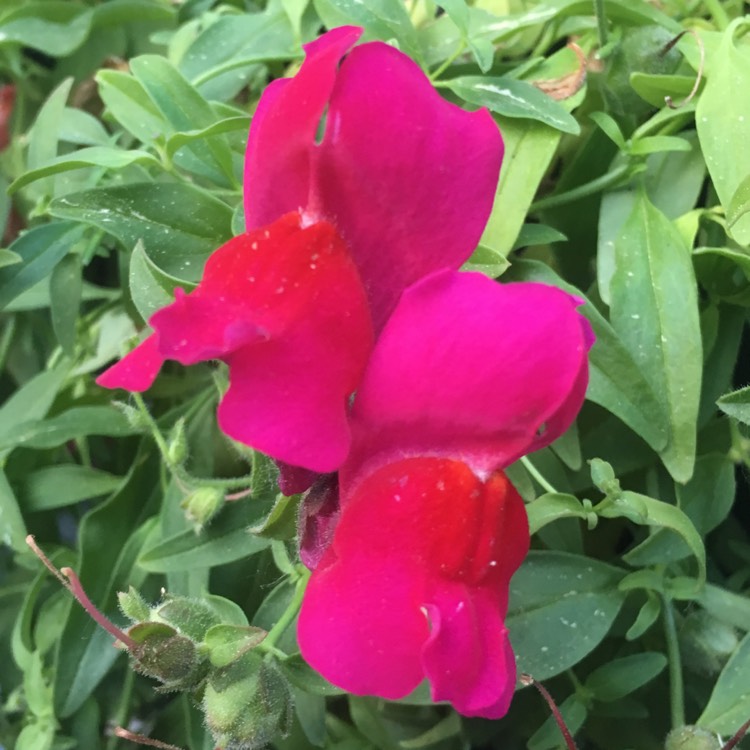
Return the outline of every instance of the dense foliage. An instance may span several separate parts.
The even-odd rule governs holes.
[[[227,378],[224,366],[168,367],[145,397],[113,394],[94,384],[95,375],[126,351],[151,314],[171,301],[175,287],[192,289],[210,252],[242,229],[243,151],[254,106],[268,81],[297,71],[304,44],[324,29],[349,23],[365,26],[366,38],[392,42],[420,64],[443,96],[466,107],[487,106],[502,130],[506,151],[492,217],[468,267],[504,281],[535,280],[562,287],[587,301],[582,309],[596,333],[587,400],[575,425],[551,446],[515,463],[507,472],[527,504],[533,549],[512,582],[508,623],[520,670],[547,684],[583,750],[658,750],[670,729],[692,724],[729,738],[750,715],[750,517],[744,468],[750,464],[750,373],[740,357],[750,293],[750,17],[739,0],[546,0],[443,0],[268,0],[184,0],[5,0],[0,11],[0,183],[4,238],[0,266],[0,745],[7,750],[113,749],[133,746],[113,734],[116,725],[191,750],[261,746],[449,750],[468,747],[545,750],[562,747],[562,737],[537,693],[519,687],[507,718],[493,722],[462,717],[421,690],[399,703],[346,695],[311,671],[299,656],[293,625],[307,578],[296,547],[298,496],[279,496],[273,462],[221,434],[214,413]],[[72,567],[97,606],[137,641],[164,645],[130,662],[29,551],[25,535],[32,533],[57,567]],[[698,747],[721,747],[708,735]]]

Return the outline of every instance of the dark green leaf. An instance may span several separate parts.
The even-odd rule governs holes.
[[[76,329],[82,291],[82,268],[80,255],[75,254],[67,254],[54,268],[50,277],[50,308],[53,328],[63,351],[69,356],[75,357]]]
[[[667,664],[667,659],[663,654],[655,652],[645,652],[624,657],[611,661],[596,669],[587,678],[584,685],[586,689],[592,691],[594,698],[601,701],[614,701],[628,695],[649,682],[662,672]]]
[[[30,473],[24,480],[23,488],[24,508],[29,511],[41,511],[61,507],[110,493],[117,489],[122,482],[122,478],[97,469],[75,465],[63,465],[61,466],[48,466]]]

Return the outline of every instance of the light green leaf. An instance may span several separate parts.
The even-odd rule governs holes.
[[[5,15],[0,22],[0,46],[15,44],[31,47],[54,57],[62,57],[68,55],[78,48],[86,39],[89,33],[93,17],[92,11],[79,3],[57,0],[46,0],[42,2],[26,3]]]
[[[497,118],[502,132],[505,146],[503,164],[492,210],[480,243],[500,257],[506,258],[514,246],[540,183],[550,164],[562,134],[537,122],[526,122],[504,118]]]
[[[632,212],[615,243],[615,268],[611,281],[611,317],[613,325],[663,407],[650,415],[652,420],[665,419],[669,437],[667,445],[660,452],[661,459],[676,481],[686,482],[692,474],[695,460],[697,419],[700,397],[702,366],[702,344],[698,311],[697,288],[689,252],[673,224],[657,209],[643,193],[639,193]]]
[[[726,215],[727,223],[730,228],[734,226],[739,220],[750,212],[750,174],[740,184],[733,195],[728,206]]]
[[[131,71],[173,130],[179,132],[205,129],[215,124],[217,118],[211,106],[169,61],[157,55],[142,55],[130,61]],[[234,184],[234,175],[232,157],[228,144],[222,139],[213,138],[203,141],[190,140],[185,144],[197,159],[214,163],[230,184]]]
[[[17,297],[48,276],[56,265],[81,241],[86,231],[86,227],[73,222],[61,221],[37,226],[25,232],[11,245],[11,250],[22,258],[22,263],[13,264],[0,268],[0,309],[4,308]]]
[[[731,735],[750,717],[750,633],[742,641],[723,669],[715,685],[707,706],[696,723],[700,726],[720,734]]]
[[[715,585],[707,583],[697,599],[701,606],[721,621],[745,631],[750,631],[750,597],[741,595]]]
[[[577,135],[580,131],[580,127],[574,117],[559,103],[528,82],[507,78],[495,78],[484,76],[468,76],[453,79],[445,83],[448,87],[467,102],[480,106],[505,117],[536,120],[563,132]]]
[[[144,143],[152,143],[165,137],[169,129],[168,123],[150,98],[141,84],[131,75],[123,72],[107,70],[101,70],[94,76],[99,88],[99,93],[111,115],[129,132]]]
[[[739,95],[728,95],[728,92],[742,92],[750,90],[750,50],[734,41],[741,26],[747,23],[747,18],[737,18],[725,29],[719,49],[711,63],[705,88],[697,104],[696,123],[700,142],[714,187],[725,210],[736,209],[732,202],[736,193],[750,173],[750,151],[746,148],[750,131],[750,97]],[[746,213],[741,216],[734,214],[734,221],[729,232],[742,245],[750,245],[750,216]]]
[[[529,522],[530,532],[532,536],[541,528],[557,520],[564,518],[579,518],[585,521],[592,515],[591,511],[586,509],[575,496],[561,493],[547,493],[526,505]]]
[[[206,258],[230,236],[231,211],[228,206],[205,192],[185,184],[157,183],[135,183],[126,185],[98,189],[67,195],[52,202],[49,209],[52,214],[62,218],[75,219],[98,227],[118,238],[128,250],[140,239],[149,255],[163,271],[188,280],[199,280]]]
[[[160,162],[153,156],[145,151],[133,150],[128,151],[120,149],[100,146],[94,146],[80,149],[72,153],[54,158],[44,166],[28,171],[14,181],[7,190],[12,194],[29,184],[46,177],[64,172],[95,166],[111,169],[121,169],[135,163],[160,167]]]
[[[540,680],[559,674],[577,663],[600,643],[607,633],[623,603],[625,594],[617,589],[624,571],[589,558],[565,553],[532,551],[512,579],[509,610],[506,622],[517,661],[519,671],[528,673]]]

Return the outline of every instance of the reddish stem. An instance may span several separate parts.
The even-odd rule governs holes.
[[[159,750],[182,750],[178,747],[143,735],[131,732],[121,727],[114,728],[114,734],[119,737],[144,746],[153,747]]]
[[[27,544],[46,567],[75,598],[93,620],[122,643],[130,652],[138,651],[139,645],[106,617],[103,613],[99,611],[86,594],[76,573],[70,568],[66,567],[58,570],[37,545],[32,535],[27,535],[26,540]]]
[[[750,719],[741,726],[733,737],[724,746],[721,750],[731,750],[736,747],[750,729]]]
[[[521,674],[520,681],[525,685],[533,685],[539,692],[546,701],[561,732],[565,741],[568,750],[577,750],[572,736],[553,698],[543,685],[535,680],[531,675],[525,674]]]

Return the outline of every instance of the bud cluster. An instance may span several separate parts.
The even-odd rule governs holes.
[[[135,670],[160,682],[161,692],[188,691],[202,707],[207,725],[221,750],[252,750],[263,746],[280,733],[288,733],[291,711],[291,692],[286,680],[276,666],[272,655],[263,653],[262,643],[267,631],[244,624],[224,623],[218,611],[205,601],[176,596],[167,596],[155,606],[149,606],[133,587],[119,595],[120,608],[133,623],[126,631],[128,650]]]

